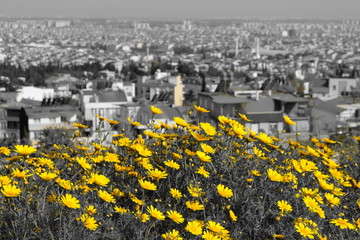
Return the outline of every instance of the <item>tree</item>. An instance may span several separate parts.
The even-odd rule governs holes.
[[[192,106],[194,103],[196,99],[196,97],[193,90],[191,89],[186,93],[184,95],[185,98],[184,105]]]
[[[54,144],[61,145],[69,146],[72,145],[71,137],[73,133],[73,129],[57,128],[48,128],[43,130],[42,135],[40,142],[40,146],[44,148],[48,148],[54,145]]]
[[[202,83],[201,92],[205,92],[206,90],[206,83],[205,74],[201,71],[200,71],[199,75],[202,80]]]

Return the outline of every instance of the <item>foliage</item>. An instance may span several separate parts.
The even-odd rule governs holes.
[[[74,131],[70,129],[60,128],[45,128],[47,129],[43,129],[41,138],[40,143],[40,144],[44,149],[48,149],[54,145],[54,144],[59,145],[63,145],[68,146],[72,145],[72,143],[71,138],[70,140],[71,135]]]
[[[30,66],[24,70],[20,64],[16,65],[13,65],[6,62],[0,64],[0,75],[5,76],[9,78],[12,84],[24,84],[17,79],[20,77],[26,77],[26,84],[30,84],[36,86],[45,86],[45,80],[51,76],[56,73],[68,73],[74,76],[79,78],[83,76],[84,71],[92,73],[95,78],[98,76],[99,71],[106,70],[115,71],[115,66],[108,62],[105,66],[102,66],[100,62],[96,61],[92,63],[85,63],[81,65],[71,64],[73,65],[62,66],[61,64],[57,63],[40,64],[37,66]],[[1,87],[4,83],[0,82]]]
[[[148,125],[143,137],[132,139],[120,134],[113,136],[112,144],[107,146],[101,142],[86,142],[80,132],[87,126],[80,124],[73,124],[78,129],[74,134],[72,146],[56,145],[42,150],[20,145],[11,148],[1,147],[0,206],[4,211],[0,212],[0,234],[3,239],[273,239],[281,238],[290,239],[357,239],[360,232],[359,159],[357,150],[346,150],[342,143],[327,139],[312,139],[308,145],[303,145],[295,140],[282,138],[280,133],[276,136],[269,136],[264,133],[256,133],[244,127],[243,121],[251,121],[243,115],[237,121],[220,115],[217,127],[207,123],[190,124],[185,119],[174,117],[176,124],[170,125],[155,121]],[[118,122],[98,116],[100,123],[105,120],[114,127]],[[206,109],[195,106],[199,114],[206,114]],[[153,108],[153,115],[160,113],[157,108]]]

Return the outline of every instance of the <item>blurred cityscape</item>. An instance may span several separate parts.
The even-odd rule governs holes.
[[[112,135],[124,133],[135,137],[147,129],[146,124],[153,120],[165,128],[174,124],[174,117],[180,117],[189,122],[198,121],[216,123],[219,115],[241,120],[239,114],[245,114],[251,121],[243,123],[251,130],[271,134],[290,134],[299,133],[299,137],[306,139],[313,136],[346,136],[358,134],[360,129],[360,86],[359,81],[360,59],[360,26],[358,20],[250,20],[164,20],[70,19],[1,18],[0,23],[0,138],[5,144],[20,143],[39,144],[49,132],[65,129],[74,129],[73,123],[82,123],[90,128],[84,129],[83,136],[91,140],[99,139],[99,119],[96,114],[120,123],[112,125],[102,121],[102,131],[111,131]],[[188,114],[195,104],[211,111],[209,112]],[[160,108],[164,113],[153,116],[150,110],[150,104]],[[284,121],[284,115],[289,117],[297,124],[288,126]],[[133,127],[130,121],[139,121],[142,125]]]

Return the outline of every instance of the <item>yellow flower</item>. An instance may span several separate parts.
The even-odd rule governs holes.
[[[107,185],[110,181],[106,176],[99,174],[95,173],[91,173],[90,176],[90,178],[86,181],[90,184],[95,184],[101,186],[107,186]]]
[[[180,169],[180,165],[174,161],[172,160],[166,160],[168,161],[164,161],[164,164],[169,167],[177,170]]]
[[[208,171],[206,171],[204,166],[200,166],[197,170],[196,173],[200,174],[206,178],[208,178],[210,174]]]
[[[53,203],[55,203],[56,202],[58,198],[57,194],[53,193],[52,194],[47,196],[47,198],[46,198],[48,202]]]
[[[333,177],[337,180],[342,180],[343,176],[344,176],[343,172],[340,171],[336,169],[329,169],[329,171],[332,177]]]
[[[306,148],[309,154],[315,157],[320,157],[320,154],[314,149],[309,146],[306,147]]]
[[[105,156],[104,161],[109,162],[120,163],[119,157],[118,154],[114,153],[111,153],[107,152]]]
[[[209,123],[207,123],[201,122],[200,125],[201,127],[207,135],[213,136],[217,133],[216,128]]]
[[[153,169],[155,170],[150,170],[146,172],[149,177],[156,181],[158,181],[158,180],[167,178],[168,174],[164,171],[162,171],[158,169]]]
[[[202,141],[206,141],[212,139],[212,137],[200,134],[196,132],[191,132],[191,134],[196,140],[200,142]]]
[[[200,201],[194,200],[196,201],[187,201],[186,204],[187,207],[192,210],[195,211],[203,210],[204,209],[204,205],[199,202]]]
[[[225,116],[221,115],[222,116],[218,116],[218,119],[221,124],[228,124],[230,121],[230,119]]]
[[[185,149],[185,153],[190,157],[192,157],[196,155],[196,152],[193,152],[188,149]]]
[[[3,154],[7,156],[10,155],[11,151],[9,148],[3,146],[1,147],[0,148],[0,154]]]
[[[133,147],[141,156],[145,157],[149,157],[153,154],[152,153],[145,145],[139,144],[134,144]]]
[[[74,147],[81,151],[88,151],[91,149],[89,147],[83,146],[79,146],[75,145]]]
[[[80,166],[85,170],[90,170],[92,168],[90,164],[87,162],[86,158],[82,157],[76,157],[76,159],[75,159]]]
[[[159,220],[164,220],[165,218],[164,214],[156,208],[151,205],[147,207],[147,212],[153,217]]]
[[[162,114],[163,113],[162,110],[152,105],[151,104],[150,108],[153,114]]]
[[[277,239],[281,239],[285,238],[285,236],[281,234],[273,234],[273,237]]]
[[[11,183],[11,179],[7,176],[1,176],[0,174],[0,186],[7,185]]]
[[[11,184],[6,184],[8,185],[3,185],[3,189],[0,191],[7,197],[16,197],[20,195],[21,193],[21,189],[19,188],[15,185]]]
[[[300,235],[302,235],[304,237],[312,239],[315,237],[312,235],[316,233],[310,228],[303,223],[299,223],[295,225],[296,231],[300,233]]]
[[[31,154],[36,152],[38,150],[34,148],[34,147],[26,145],[15,145],[15,149],[14,152],[16,152],[20,154],[20,155],[27,156]]]
[[[327,138],[322,138],[323,141],[330,144],[336,143],[336,141],[331,140]]]
[[[129,211],[129,209],[123,207],[115,206],[114,209],[116,212],[122,214],[130,212]]]
[[[330,222],[331,223],[335,225],[340,227],[340,229],[355,229],[355,225],[352,224],[348,222],[348,219],[338,218],[336,219],[331,219]]]
[[[291,120],[288,116],[283,116],[284,120],[287,125],[296,125],[296,123]]]
[[[115,188],[111,193],[113,196],[124,197],[125,195],[125,193],[121,191],[117,188]]]
[[[335,187],[333,183],[327,183],[326,180],[322,179],[319,179],[318,177],[318,181],[321,188],[325,190],[333,190]]]
[[[280,215],[284,216],[283,215],[285,214],[283,213],[291,212],[293,211],[292,207],[287,201],[283,200],[279,201],[278,200],[277,204],[281,212]]]
[[[251,174],[255,176],[262,176],[262,174],[257,170],[251,170]]]
[[[328,239],[325,235],[323,236],[319,234],[317,236],[319,240],[328,240]]]
[[[208,229],[213,232],[220,236],[225,237],[227,237],[229,235],[229,231],[224,228],[220,223],[217,223],[213,221],[208,221],[206,226],[207,226]]]
[[[73,123],[74,127],[76,127],[80,129],[81,128],[88,128],[88,126],[81,124],[77,123]]]
[[[202,193],[202,188],[195,186],[191,184],[189,184],[191,185],[187,187],[189,188],[187,188],[191,196],[196,197],[200,197],[205,194],[204,193],[203,191]]]
[[[162,234],[162,238],[165,240],[183,240],[183,239],[180,235],[179,231],[178,231],[174,229],[166,233]]]
[[[91,215],[95,214],[97,210],[96,209],[94,205],[90,205],[85,208],[85,212],[90,215]]]
[[[39,165],[43,166],[47,166],[48,168],[53,169],[55,165],[55,164],[51,159],[45,158],[38,158],[38,161]]]
[[[42,180],[46,181],[50,181],[57,177],[57,174],[50,172],[46,172],[42,173],[38,176],[40,176]]]
[[[61,196],[60,201],[62,203],[69,208],[77,209],[81,207],[80,206],[79,200],[74,197],[70,194],[66,194],[66,195]]]
[[[180,126],[184,127],[188,127],[189,125],[183,118],[177,117],[175,117],[173,118],[175,123]]]
[[[183,217],[179,212],[171,210],[167,211],[167,214],[170,219],[179,224],[179,223],[183,223],[184,222],[184,218]]]
[[[258,149],[255,145],[253,148],[254,154],[258,157],[262,159],[266,159],[265,156],[265,154],[262,150]]]
[[[239,114],[241,113],[237,114],[240,116],[241,120],[246,121],[252,121],[250,120],[249,120],[245,114]]]
[[[265,144],[269,144],[267,145],[273,144],[273,139],[269,137],[266,133],[260,132],[257,136],[256,134],[256,138],[257,138],[262,142]]]
[[[83,222],[85,227],[88,228],[88,229],[93,231],[97,229],[99,225],[96,221],[94,217],[87,215],[89,214],[84,214],[80,217],[80,221]]]
[[[214,233],[210,231],[204,231],[202,235],[202,239],[207,240],[221,240],[221,238]]]
[[[300,192],[302,196],[307,196],[314,197],[318,194],[319,190],[317,189],[302,188],[299,192]]]
[[[183,196],[181,192],[177,189],[175,188],[171,188],[170,190],[170,194],[173,198],[178,199],[182,198]]]
[[[200,235],[202,234],[203,226],[202,222],[198,220],[193,220],[195,221],[188,222],[185,228],[185,230],[193,234],[194,235]]]
[[[357,229],[360,229],[360,218],[359,218],[355,221]]]
[[[277,172],[277,171],[272,169],[268,169],[267,172],[267,174],[271,181],[274,181],[281,182],[283,179],[282,175]]]
[[[113,203],[115,203],[115,199],[111,194],[106,191],[102,190],[98,190],[98,196],[103,200],[106,202]]]
[[[220,183],[217,187],[218,194],[223,197],[228,198],[232,197],[233,196],[233,192],[232,189],[229,188],[221,184]]]
[[[90,144],[94,147],[95,151],[98,151],[105,150],[107,149],[100,144],[94,142]]]
[[[334,196],[333,194],[329,193],[325,193],[325,197],[328,202],[329,202],[330,206],[336,206],[340,205],[341,201],[340,203],[340,198]]]
[[[71,190],[73,188],[73,184],[70,180],[60,179],[62,178],[58,178],[54,181],[57,183],[63,188],[67,190]]]
[[[320,209],[320,205],[319,204],[316,200],[309,196],[305,196],[303,199],[303,201],[308,209],[313,212],[317,212],[318,209]]]
[[[201,143],[200,145],[203,151],[206,153],[214,154],[215,153],[215,149],[208,145],[204,143]]]
[[[96,117],[98,117],[100,121],[102,121],[106,120],[106,118],[101,116],[97,114],[96,113]]]
[[[132,140],[126,137],[119,139],[117,143],[117,145],[122,146],[130,146],[132,141]]]
[[[15,169],[13,169],[12,173],[13,177],[20,179],[24,179],[29,176],[30,176],[32,175],[28,175],[26,174],[30,171],[28,170],[24,170],[22,171],[17,168]]]
[[[243,125],[238,122],[234,121],[230,123],[231,127],[232,127],[232,129],[236,135],[237,136],[241,138],[242,138],[247,135],[247,133],[245,129],[244,125]]]
[[[307,160],[305,159],[301,159],[300,162],[300,166],[303,171],[311,171],[318,170],[318,169],[315,163]]]
[[[138,205],[142,206],[143,205],[143,201],[139,199],[134,195],[131,194],[130,197],[131,200]]]
[[[237,216],[235,214],[232,210],[229,210],[229,216],[232,221],[237,221]]]
[[[353,138],[359,142],[360,142],[360,137],[358,136],[353,136]]]
[[[106,122],[108,122],[111,126],[121,123],[119,121],[106,119],[105,118]]]
[[[149,181],[139,179],[138,181],[140,185],[143,189],[154,191],[157,190],[157,186],[153,183]]]
[[[210,112],[210,111],[206,109],[196,105],[194,105],[195,109],[200,113],[205,113]]]
[[[127,119],[129,123],[130,123],[132,127],[139,126],[141,125],[141,123],[136,121],[132,121],[129,117]]]
[[[145,130],[143,133],[150,138],[159,139],[160,138],[160,134],[152,132],[152,131]]]
[[[203,152],[199,151],[196,152],[196,153],[199,158],[202,162],[210,162],[212,161],[211,157],[207,155]]]

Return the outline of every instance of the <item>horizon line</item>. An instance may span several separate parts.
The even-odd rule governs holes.
[[[84,17],[76,17],[54,16],[8,16],[0,14],[0,19],[56,19],[79,20],[142,20],[155,21],[153,20],[162,21],[169,21],[190,20],[199,21],[204,20],[208,21],[229,20],[235,21],[247,20],[289,20],[312,21],[324,21],[328,20],[333,21],[356,20],[360,20],[360,17],[336,17],[332,18],[328,17],[315,17],[311,18],[307,17],[301,18],[303,17],[233,17],[235,18],[223,17],[212,18],[186,17],[182,18],[180,17],[111,17],[105,16],[107,17]]]

